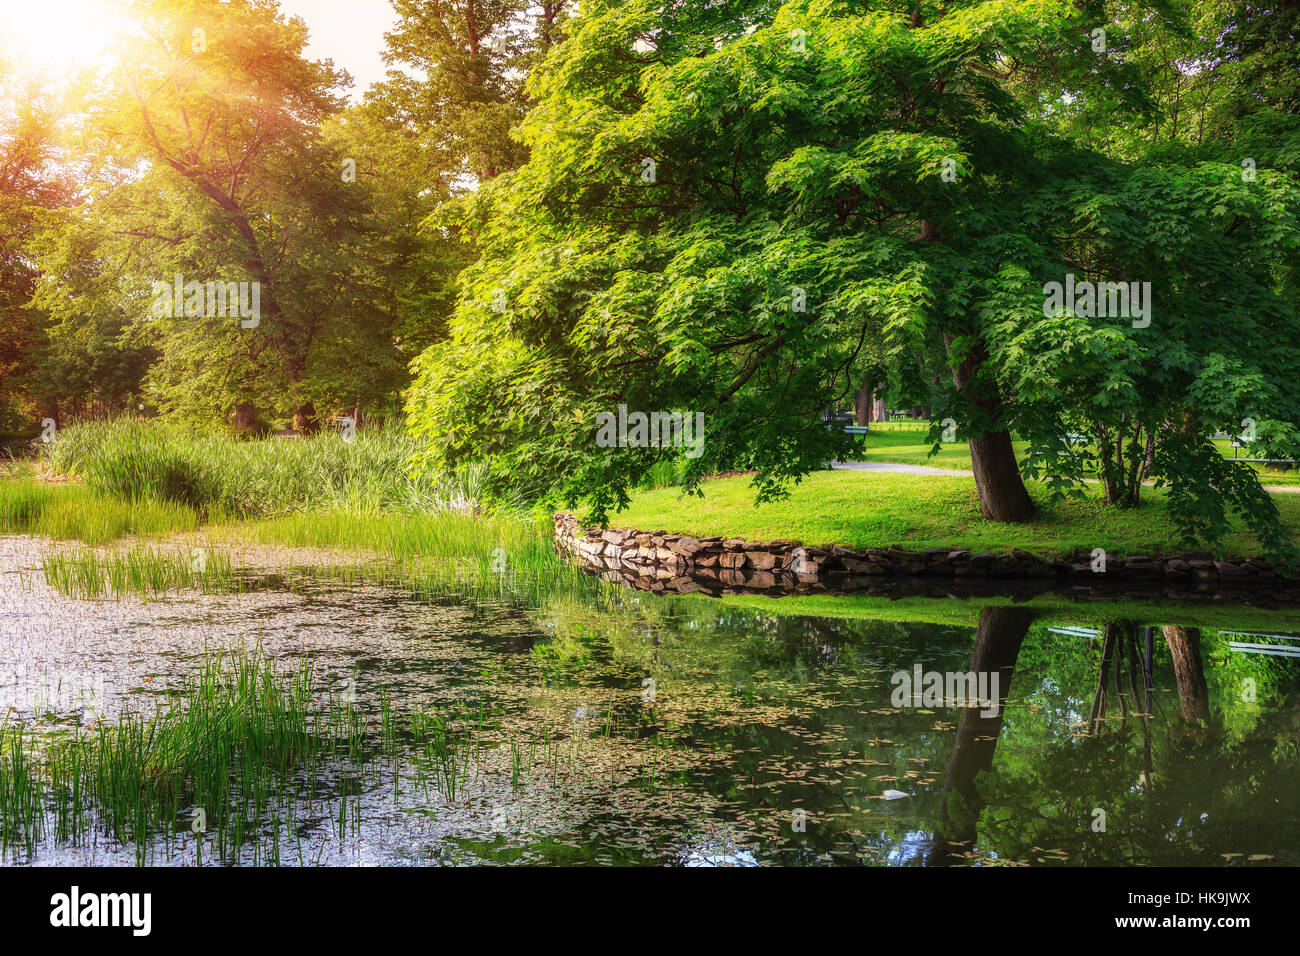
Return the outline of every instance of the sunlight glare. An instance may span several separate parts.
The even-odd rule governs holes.
[[[32,68],[59,75],[77,67],[91,64],[111,44],[115,33],[124,23],[112,0],[5,0],[4,8],[0,13],[0,48],[8,55]]]

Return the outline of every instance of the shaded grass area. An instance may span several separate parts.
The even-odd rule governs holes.
[[[1013,525],[987,521],[979,513],[974,480],[968,477],[924,476],[835,470],[810,474],[784,500],[755,506],[753,489],[745,476],[707,481],[702,487],[703,497],[684,497],[677,488],[636,492],[629,508],[611,518],[611,525],[705,536],[718,535],[755,540],[787,539],[818,546],[836,544],[852,548],[900,546],[905,548],[954,547],[999,551],[1021,548],[1046,557],[1101,548],[1117,556],[1188,551],[1166,514],[1164,491],[1145,488],[1143,506],[1132,510],[1108,507],[1095,495],[1046,508],[1047,493],[1035,483],[1029,489],[1041,509],[1034,521]],[[1222,543],[1223,554],[1235,557],[1261,554],[1259,542],[1238,524]],[[1276,499],[1284,524],[1294,533],[1300,529],[1300,500],[1281,494]]]
[[[931,457],[929,453],[933,445],[927,441],[929,424],[918,422],[891,422],[887,423],[872,423],[868,432],[857,439],[864,460],[965,470],[971,470],[970,448],[964,441],[942,445],[940,451]],[[1013,442],[1017,458],[1023,458],[1027,447],[1025,442]]]

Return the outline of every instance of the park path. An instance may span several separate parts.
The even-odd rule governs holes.
[[[832,462],[831,467],[834,469],[884,473],[956,477],[973,477],[973,472],[969,470],[938,468],[938,467],[874,461],[855,461],[851,462]],[[1300,486],[1262,485],[1263,489],[1269,493],[1296,494],[1300,493]],[[1145,481],[1144,486],[1152,486],[1153,482]]]

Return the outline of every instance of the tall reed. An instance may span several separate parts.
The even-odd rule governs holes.
[[[45,840],[79,842],[95,828],[125,845],[135,845],[137,862],[146,862],[152,840],[161,834],[169,844],[188,833],[204,833],[224,859],[261,833],[269,812],[279,821],[302,776],[324,782],[327,768],[361,759],[364,719],[351,704],[331,699],[324,708],[312,704],[319,689],[310,663],[283,672],[273,667],[259,650],[207,654],[175,694],[155,698],[153,714],[126,713],[115,725],[100,724],[50,736],[35,735],[21,722],[0,724],[0,851],[25,850],[29,856]]]
[[[42,447],[47,465],[60,474],[80,478],[96,493],[124,500],[137,499],[172,502],[192,507],[208,518],[267,516],[317,509],[428,511],[475,511],[486,472],[485,465],[471,465],[452,476],[413,478],[408,464],[420,445],[398,427],[358,431],[348,442],[337,432],[325,431],[311,438],[243,440],[221,433],[195,433],[165,422],[121,419],[72,425],[60,431],[52,444]]]
[[[137,596],[148,598],[185,588],[194,588],[207,593],[237,591],[239,584],[228,555],[208,548],[195,548],[188,551],[172,551],[146,546],[139,546],[125,551],[101,551],[86,547],[44,552],[41,557],[46,582],[60,593],[73,597],[84,598]]]

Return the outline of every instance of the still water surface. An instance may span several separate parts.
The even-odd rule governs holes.
[[[282,577],[251,592],[221,595],[176,594],[164,602],[71,600],[44,584],[35,540],[0,537],[0,701],[9,716],[54,727],[146,710],[211,648],[258,645],[278,664],[313,662],[324,690],[345,694],[375,720],[385,694],[398,714],[434,709],[463,716],[475,742],[471,769],[451,796],[420,780],[415,742],[406,768],[385,763],[359,781],[341,770],[324,791],[316,780],[278,854],[284,864],[573,863],[703,865],[1300,865],[1300,660],[1287,652],[1300,643],[1280,626],[1259,637],[1169,625],[1167,620],[1102,620],[1092,610],[1073,622],[1012,606],[972,609],[963,624],[802,615],[696,597],[665,597],[604,587],[583,598],[539,596],[527,605],[422,600],[398,590]],[[900,695],[900,674],[996,673],[996,699],[984,710]],[[48,841],[31,854],[10,847],[5,864],[134,864],[137,852],[101,835],[74,845]],[[180,820],[148,850],[154,864],[213,863]],[[334,824],[342,802],[352,823],[341,838]],[[250,848],[237,862],[263,862]]]

